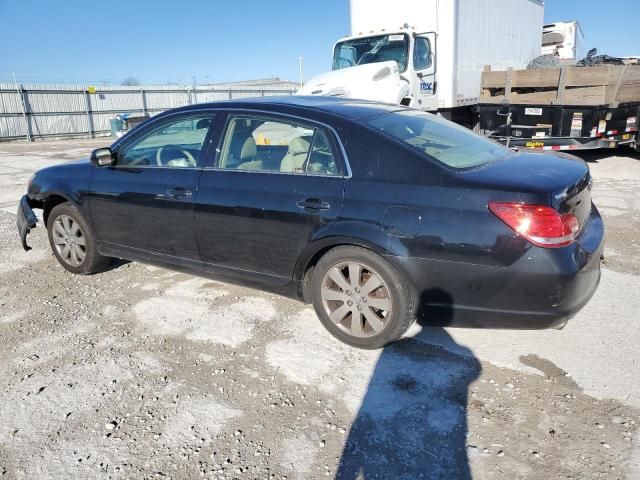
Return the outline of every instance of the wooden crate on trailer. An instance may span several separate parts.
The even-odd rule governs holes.
[[[482,75],[480,103],[495,103],[582,106],[616,105],[622,103],[640,102],[640,65],[604,65],[600,66],[584,67],[565,66],[560,69],[530,70],[520,70],[492,71],[488,65]]]

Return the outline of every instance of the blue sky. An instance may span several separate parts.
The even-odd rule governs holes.
[[[40,82],[117,83],[130,75],[145,83],[184,82],[194,77],[200,83],[262,78],[273,76],[294,80],[298,79],[298,58],[303,55],[305,62],[305,79],[330,68],[331,47],[336,39],[349,33],[348,0],[325,0],[311,3],[298,0],[189,1],[143,0],[133,1],[93,2],[74,0],[39,1],[33,0],[0,0],[0,81],[10,81],[14,70],[19,82]],[[616,55],[640,55],[640,0],[616,0],[606,3],[593,0],[546,0],[545,22],[578,19],[584,28],[586,48],[597,47],[601,53]]]

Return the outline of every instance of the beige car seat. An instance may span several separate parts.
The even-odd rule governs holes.
[[[291,173],[298,172],[304,172],[304,164],[307,159],[311,143],[313,137],[307,136],[297,137],[290,141],[287,153],[282,160],[280,168],[280,172],[287,172]]]
[[[243,170],[263,170],[263,162],[257,158],[257,148],[255,140],[252,135],[245,140],[245,141],[242,147],[240,155],[240,163],[237,168]]]

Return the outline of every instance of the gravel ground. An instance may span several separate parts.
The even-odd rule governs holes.
[[[105,140],[0,145],[0,477],[13,479],[120,478],[306,479],[531,478],[640,478],[640,354],[637,348],[640,275],[640,159],[632,156],[610,157],[600,152],[587,155],[595,178],[594,198],[607,220],[607,258],[601,286],[591,303],[563,331],[523,332],[413,327],[408,338],[379,352],[363,352],[338,343],[323,330],[310,307],[274,295],[135,263],[118,262],[104,274],[87,277],[72,276],[57,264],[49,249],[43,227],[31,232],[32,252],[22,252],[15,229],[15,203],[33,169],[76,157]]]

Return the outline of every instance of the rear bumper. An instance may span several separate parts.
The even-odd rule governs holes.
[[[558,249],[546,249],[532,246],[519,260],[505,267],[438,261],[420,258],[394,257],[389,259],[407,274],[419,299],[418,311],[419,321],[424,325],[522,329],[540,329],[561,327],[587,304],[597,289],[601,274],[600,263],[604,245],[604,226],[598,211],[594,206],[588,225],[575,244]]]
[[[22,246],[25,251],[29,251],[31,249],[26,242],[26,238],[31,229],[35,227],[38,220],[29,202],[27,195],[25,195],[21,198],[17,213],[17,226],[21,241]]]

